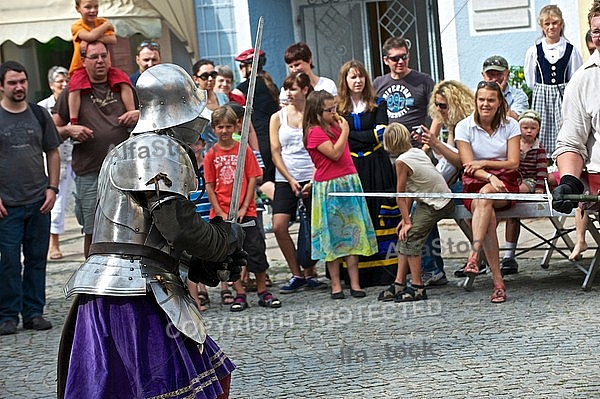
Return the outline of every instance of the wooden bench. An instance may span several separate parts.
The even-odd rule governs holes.
[[[568,235],[576,228],[565,228],[564,224],[568,217],[575,217],[575,209],[569,215],[556,212],[551,216],[549,204],[545,202],[520,202],[506,211],[496,212],[497,220],[513,218],[518,218],[520,227],[528,231],[538,239],[538,243],[529,247],[516,249],[516,256],[535,250],[543,250],[544,254],[540,266],[546,270],[549,266],[551,256],[555,251],[567,259],[575,244]],[[571,261],[585,276],[582,286],[583,290],[590,290],[600,262],[600,233],[595,225],[596,217],[589,215],[587,229],[596,243],[595,247],[587,248],[595,250],[595,254],[589,266],[586,267],[579,262]],[[526,225],[522,219],[545,218],[553,224],[554,234],[546,238]],[[453,218],[467,238],[472,241],[471,227],[465,222],[473,216],[463,205],[457,205]],[[467,277],[463,283],[463,287],[468,290],[472,287],[474,278]],[[560,239],[564,245],[558,245]]]

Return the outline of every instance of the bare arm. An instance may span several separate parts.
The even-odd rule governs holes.
[[[117,40],[116,36],[114,32],[114,28],[113,24],[106,20],[104,23],[90,31],[82,30],[78,32],[77,36],[79,40],[87,42],[100,41],[106,44],[116,44]],[[112,33],[108,35],[104,34],[108,31],[112,31]]]
[[[402,217],[396,229],[400,241],[405,241],[409,230],[411,229],[412,225],[410,217],[410,210],[412,206],[413,198],[397,198],[396,200]],[[395,162],[397,178],[397,192],[406,192],[406,185],[408,178],[412,173],[412,171],[403,161],[396,160]]]
[[[68,124],[57,114],[53,114],[53,120],[59,134],[63,140],[70,138],[78,142],[82,142],[94,137],[92,130],[83,125],[74,125]]]
[[[349,127],[347,121],[343,118],[339,117],[338,122],[342,130],[341,134],[336,143],[335,144],[328,140],[320,144],[317,148],[319,151],[329,158],[335,161],[339,160],[343,153],[348,139],[349,131]]]
[[[571,175],[575,177],[580,178],[582,172],[584,168],[584,162],[582,157],[579,153],[573,152],[564,152],[557,156],[556,161],[558,168],[560,176]]]
[[[209,199],[210,204],[214,211],[216,216],[219,216],[226,220],[228,216],[223,210],[220,206],[216,195],[215,189],[214,187],[215,183],[208,183],[208,181],[205,185],[207,195]]]
[[[49,186],[58,187],[59,182],[60,166],[60,155],[58,150],[59,149],[55,148],[46,152],[47,165],[48,177],[48,182]],[[48,188],[45,192],[45,200],[40,209],[40,212],[44,214],[50,212],[54,205],[56,198],[56,193],[52,190]]]
[[[238,219],[241,220],[246,214],[251,202],[255,200],[255,193],[257,181],[257,177],[250,177],[248,181],[247,189],[245,194],[243,203],[241,203],[238,212]]]
[[[472,149],[470,143],[459,141],[457,143],[461,160],[466,174],[477,178],[483,181],[487,181],[487,177],[488,173],[486,169],[503,169],[513,170],[518,169],[520,160],[520,135],[512,137],[508,140],[507,149],[507,160],[503,161],[497,160],[474,160]]]
[[[272,161],[276,168],[289,183],[292,189],[296,195],[300,192],[302,188],[289,172],[282,158],[281,152],[282,150],[281,144],[279,138],[279,131],[281,124],[279,113],[277,112],[272,115],[270,119],[270,136],[269,134]]]

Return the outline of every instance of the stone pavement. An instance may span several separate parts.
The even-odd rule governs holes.
[[[464,253],[450,255],[446,244],[444,248],[446,268],[450,282],[447,286],[428,289],[430,300],[406,304],[382,303],[375,300],[381,287],[368,287],[365,299],[330,300],[328,291],[298,293],[279,296],[283,303],[282,309],[258,308],[256,295],[250,294],[250,309],[234,314],[219,302],[218,288],[210,289],[212,303],[205,315],[208,331],[239,367],[233,375],[231,398],[394,398],[406,396],[420,398],[600,398],[600,359],[598,355],[600,317],[598,287],[587,293],[581,290],[583,274],[566,261],[555,257],[547,271],[539,267],[541,251],[519,258],[520,273],[506,278],[508,302],[499,306],[489,302],[492,284],[490,275],[477,277],[474,292],[465,292],[451,273],[465,261]],[[70,304],[62,296],[62,286],[81,261],[82,238],[72,218],[61,241],[65,259],[48,263],[46,316],[55,326],[52,330],[40,332],[25,331],[20,326],[17,335],[0,337],[0,399],[54,398],[56,389],[56,357],[61,327]],[[270,274],[277,286],[288,279],[287,268],[272,236],[268,233],[268,253],[271,264]],[[464,241],[464,237],[450,220],[440,226],[443,243]],[[549,221],[530,221],[536,231],[550,234]],[[527,245],[530,239],[524,234],[519,246]],[[588,262],[594,251],[587,251]]]

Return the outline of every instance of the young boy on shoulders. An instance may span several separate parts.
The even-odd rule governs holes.
[[[79,20],[72,24],[71,29],[74,51],[69,71],[70,81],[68,86],[69,92],[68,98],[70,119],[71,124],[78,124],[78,118],[81,102],[81,91],[91,89],[92,85],[82,63],[85,56],[87,43],[100,41],[108,45],[117,43],[114,27],[107,19],[98,17],[98,0],[75,0],[76,11],[82,16]],[[135,110],[135,103],[132,86],[128,76],[125,72],[111,66],[109,54],[99,56],[109,67],[108,76],[108,81],[112,91],[121,91],[121,97],[127,111]],[[94,62],[99,61],[95,58]]]
[[[217,142],[206,154],[204,160],[204,168],[206,189],[211,205],[211,219],[217,216],[227,219],[230,205],[239,149],[240,144],[233,139],[233,134],[236,128],[238,119],[236,113],[228,106],[222,106],[213,111],[211,118],[211,126],[217,138]],[[246,154],[244,168],[244,174],[237,218],[240,223],[254,222],[253,226],[243,227],[246,233],[243,248],[249,254],[247,270],[255,274],[259,300],[258,305],[264,307],[277,308],[281,307],[281,302],[266,290],[266,271],[268,267],[265,242],[257,223],[257,213],[255,199],[256,182],[262,173],[255,156],[250,148],[246,148]],[[242,311],[248,307],[245,289],[240,279],[233,284],[236,291],[236,297],[230,309],[232,312]]]

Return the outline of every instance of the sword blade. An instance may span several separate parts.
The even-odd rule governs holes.
[[[264,21],[264,17],[262,15],[259,19],[255,42],[253,59],[246,102],[246,106],[242,125],[239,149],[236,167],[228,216],[229,221],[235,222],[237,218],[239,207],[246,154],[251,117],[253,110],[254,95],[261,44]]]
[[[442,199],[479,199],[502,200],[518,201],[541,202],[547,202],[549,198],[547,194],[493,193],[486,194],[476,193],[438,193],[422,192],[408,193],[410,192],[400,193],[370,192],[356,193],[358,192],[332,192],[327,194],[331,196],[348,197],[372,197],[395,198],[410,198],[421,199],[425,198]]]

